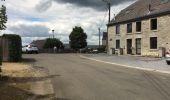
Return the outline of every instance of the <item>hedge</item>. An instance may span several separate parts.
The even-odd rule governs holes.
[[[22,43],[21,38],[19,35],[11,34],[4,34],[2,37],[6,39],[8,39],[9,43],[8,46],[9,44],[8,48],[9,46],[9,59],[7,59],[11,62],[18,62],[22,60],[22,45],[21,41]]]
[[[0,43],[0,65],[2,65],[2,48]],[[1,43],[1,42],[0,42]]]

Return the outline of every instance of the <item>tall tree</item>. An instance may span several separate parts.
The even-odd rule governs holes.
[[[80,27],[75,26],[75,29],[74,27],[69,37],[70,41],[70,45],[72,49],[76,50],[76,51],[82,48],[85,48],[87,45],[87,36],[83,29]]]
[[[47,38],[45,44],[44,43],[44,48],[49,49],[53,49],[51,48],[57,47],[57,49],[63,49],[64,47],[63,43],[58,39],[54,38]]]
[[[7,18],[8,20],[6,13],[6,8],[3,4],[2,7],[0,9],[0,30],[5,30],[6,29],[6,25],[5,25],[7,22]]]

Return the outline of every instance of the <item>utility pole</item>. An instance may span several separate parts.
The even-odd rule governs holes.
[[[111,19],[111,0],[104,0],[102,1],[106,2],[109,12],[108,24],[110,23]],[[106,49],[108,53],[109,48],[108,47],[108,40],[109,42],[108,35],[108,26],[107,27],[107,38],[106,42],[107,40],[106,45]]]
[[[100,49],[100,43],[101,45],[100,41],[101,39],[100,38],[101,37],[100,34],[101,36],[100,27],[98,28],[99,32],[99,47]]]
[[[111,19],[111,0],[103,0],[103,3],[104,1],[107,5],[108,11],[109,9],[109,14],[108,23],[110,23]]]
[[[52,30],[53,40],[55,36],[54,35],[54,31],[56,30]]]
[[[108,23],[110,23],[111,19],[111,3],[109,1],[108,3],[109,14],[109,18]]]

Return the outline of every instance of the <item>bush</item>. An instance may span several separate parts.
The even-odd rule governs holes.
[[[59,49],[63,49],[64,47],[63,43],[58,39],[54,38],[47,38],[45,43],[44,46],[45,49],[54,49],[52,48],[57,47]]]
[[[98,52],[101,53],[106,52],[106,46],[100,46],[102,47],[98,48]]]
[[[9,43],[8,46],[9,44],[8,48],[9,46],[8,50],[9,48],[9,59],[7,59],[11,62],[17,62],[21,61],[22,57],[22,48],[21,37],[19,35],[11,34],[4,34],[2,37],[6,39],[8,39]]]
[[[2,65],[2,47],[0,46],[0,65]],[[1,44],[0,44],[1,45]]]

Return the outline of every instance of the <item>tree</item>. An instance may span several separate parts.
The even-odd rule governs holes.
[[[45,43],[44,46],[45,49],[51,49],[55,47],[57,47],[57,49],[63,49],[64,47],[63,43],[58,39],[54,38],[47,38]]]
[[[78,50],[82,48],[85,48],[87,46],[87,42],[86,39],[87,41],[87,36],[83,29],[81,27],[77,27],[76,25],[75,29],[74,27],[69,37],[70,41],[69,43],[70,43],[71,48],[77,51]]]
[[[8,20],[6,13],[6,8],[3,4],[2,7],[0,9],[0,30],[5,30],[6,29],[6,25],[5,25],[7,22],[7,18]]]

